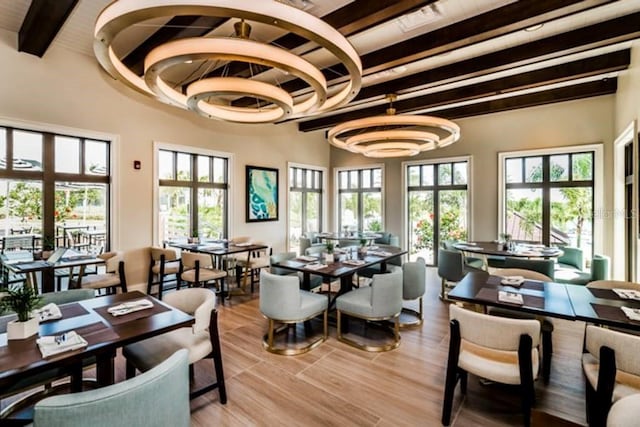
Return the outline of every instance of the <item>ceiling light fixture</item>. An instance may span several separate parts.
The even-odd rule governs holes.
[[[241,123],[266,123],[328,111],[346,104],[355,97],[361,87],[362,67],[359,56],[349,41],[335,29],[316,17],[294,7],[275,1],[199,0],[119,0],[106,7],[97,18],[94,34],[94,52],[102,67],[113,77],[139,92],[171,105],[191,110],[206,117]],[[237,37],[204,37],[180,39],[161,44],[149,52],[144,61],[144,76],[139,76],[126,66],[116,54],[113,47],[114,41],[121,32],[144,21],[164,17],[193,15],[241,19],[234,25]],[[184,90],[166,79],[165,74],[175,67],[203,60],[214,61],[236,61],[274,68],[303,80],[312,90],[311,94],[297,99],[276,84],[234,76],[206,77],[204,71],[200,79],[188,84]],[[347,70],[349,77],[340,89],[330,91],[324,76],[317,66],[285,49],[250,39],[251,28],[245,19],[276,27],[316,43],[331,53]],[[236,107],[230,105],[229,100],[243,95],[263,101],[268,105],[253,107]]]
[[[391,102],[386,115],[369,117],[350,121],[337,125],[328,132],[328,140],[333,146],[370,157],[380,158],[413,156],[425,151],[445,147],[459,140],[460,136],[460,127],[452,121],[437,117],[417,115],[395,115],[396,111],[392,103],[397,99],[397,95],[391,94],[386,97]]]

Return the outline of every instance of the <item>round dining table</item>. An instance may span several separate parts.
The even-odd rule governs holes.
[[[508,257],[533,258],[555,258],[560,256],[564,253],[561,249],[553,247],[547,247],[543,245],[531,244],[516,244],[512,250],[504,250],[504,243],[492,242],[458,242],[453,244],[453,248],[466,252],[470,252],[485,255]]]

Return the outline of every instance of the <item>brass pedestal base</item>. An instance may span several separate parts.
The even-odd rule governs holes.
[[[262,345],[265,350],[272,353],[282,355],[296,355],[303,354],[315,348],[323,342],[327,340],[328,334],[328,318],[327,309],[323,313],[323,333],[318,339],[302,347],[276,347],[274,343],[274,339],[277,334],[287,333],[288,329],[288,325],[303,322],[312,318],[316,316],[315,315],[310,318],[292,321],[285,321],[269,319],[268,332],[263,337]],[[275,328],[275,322],[284,323],[284,326],[278,329]]]

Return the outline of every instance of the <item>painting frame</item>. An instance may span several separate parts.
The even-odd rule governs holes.
[[[279,221],[279,169],[252,165],[246,165],[246,223],[256,222]]]

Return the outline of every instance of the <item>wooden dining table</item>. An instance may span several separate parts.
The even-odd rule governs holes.
[[[6,333],[0,335],[0,391],[22,378],[58,368],[65,372],[80,373],[85,360],[95,358],[96,364],[96,379],[99,386],[114,384],[114,362],[117,348],[176,329],[192,325],[194,321],[193,317],[150,296],[135,291],[121,294],[112,295],[60,305],[63,317],[61,319],[48,321],[40,324],[39,336],[59,335],[65,332],[75,331],[89,343],[85,348],[61,353],[47,358],[43,357],[36,342],[38,335],[22,340],[7,340]],[[145,298],[153,303],[153,307],[116,317],[108,313],[108,308],[125,302]]]
[[[505,250],[502,243],[484,241],[479,242],[458,242],[453,244],[453,248],[466,252],[486,255],[507,257],[530,258],[555,258],[564,254],[560,248],[547,247],[543,245],[531,244],[516,244],[512,250]]]

